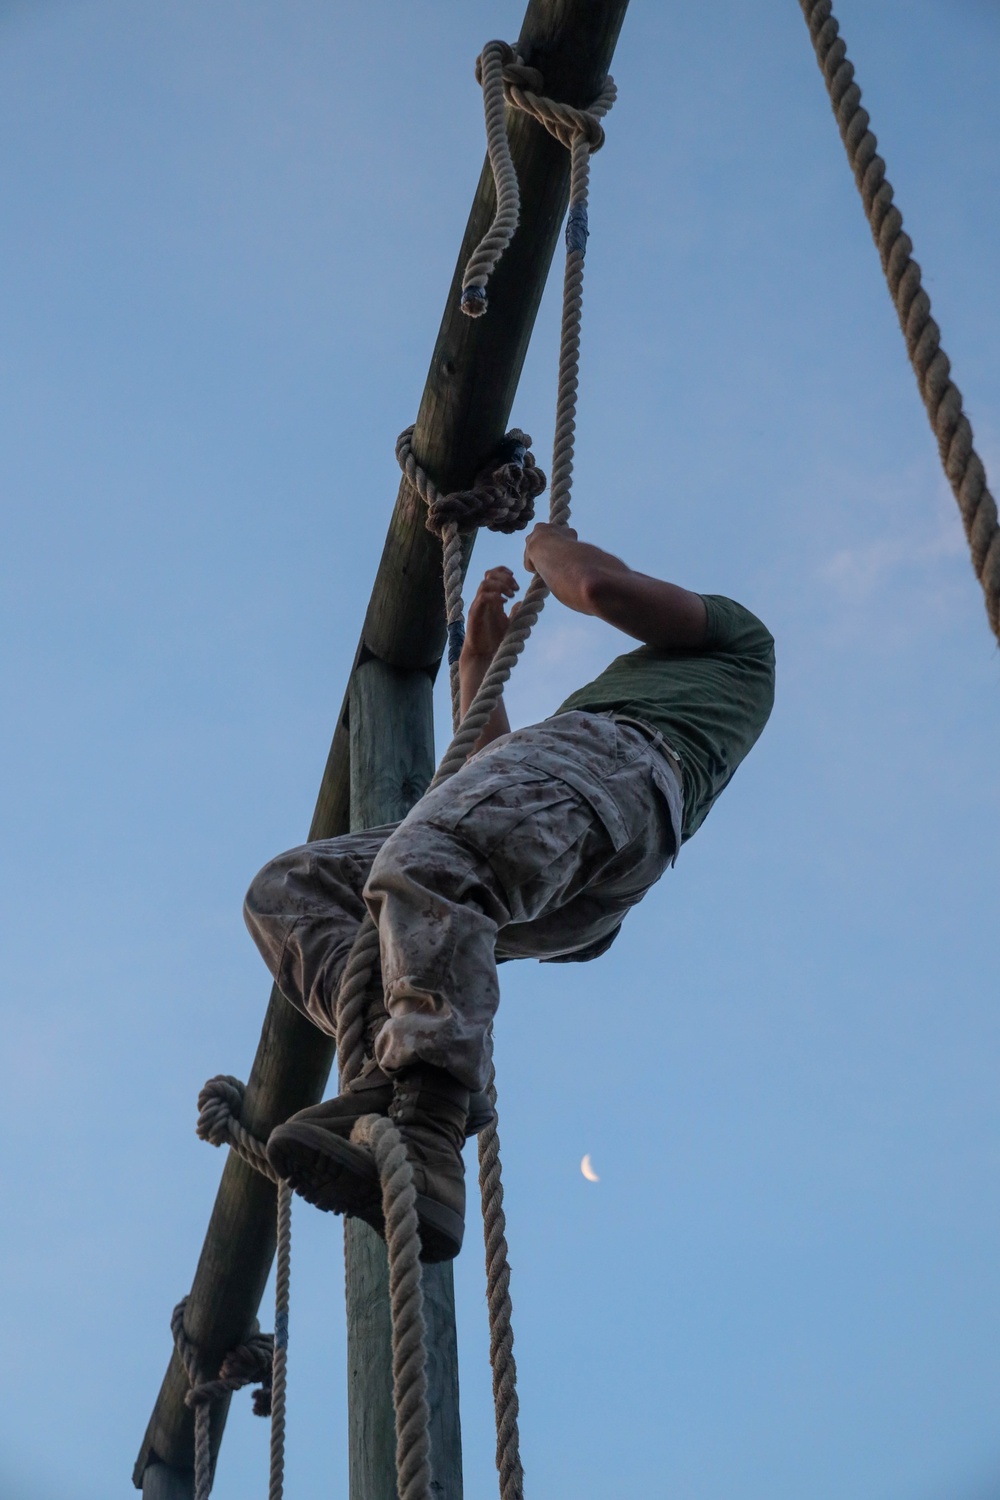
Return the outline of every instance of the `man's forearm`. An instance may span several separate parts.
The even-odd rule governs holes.
[[[459,663],[461,716],[466,715],[490,666],[492,658],[463,652]],[[502,696],[473,748],[473,754],[500,736],[510,732],[510,726]]]
[[[579,541],[572,530],[544,524],[537,527],[527,542],[526,559],[562,604],[581,613],[593,615],[655,648],[668,649],[699,647],[704,643],[707,626],[706,608],[701,596],[671,583],[636,572],[618,558],[593,545]]]

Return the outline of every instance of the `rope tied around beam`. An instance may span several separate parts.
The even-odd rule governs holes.
[[[412,447],[414,428],[411,424],[396,441],[396,457],[406,478],[427,505],[426,529],[441,538],[447,525],[455,524],[463,534],[480,527],[507,534],[525,529],[533,518],[535,500],[544,490],[547,482],[545,474],[537,466],[531,447],[532,437],[516,428],[511,429],[476,475],[471,488],[445,494],[440,491],[416,460]]]
[[[973,567],[983,591],[991,627],[1000,642],[1000,527],[995,500],[988,486],[984,465],[974,446],[972,428],[964,409],[961,392],[952,379],[950,361],[941,347],[940,328],[931,314],[931,301],[923,286],[920,266],[912,257],[913,246],[898,209],[867,111],[861,106],[861,94],[830,0],[800,0],[819,64],[906,343],[907,350],[938,446],[943,467],[957,503],[972,556]]]
[[[461,309],[470,317],[482,316],[488,307],[487,283],[517,229],[520,208],[519,189],[508,140],[505,105],[530,115],[572,153],[581,148],[589,155],[603,146],[605,135],[601,121],[615,102],[616,88],[609,74],[597,99],[584,110],[540,94],[544,81],[538,70],[525,66],[508,43],[496,40],[487,43],[476,62],[476,77],[483,90],[488,152],[495,183],[497,202],[493,221],[468,261],[463,279]],[[571,189],[571,203],[567,229],[567,248],[585,254],[587,232],[586,185],[584,181],[582,198]]]
[[[184,1402],[195,1413],[194,1500],[207,1500],[211,1490],[210,1411],[216,1402],[248,1385],[259,1383],[260,1388],[254,1392],[253,1409],[256,1416],[271,1416],[274,1341],[271,1335],[256,1333],[223,1356],[217,1377],[205,1379],[200,1351],[184,1329],[184,1316],[188,1300],[185,1296],[172,1311],[171,1329],[176,1349],[191,1386]]]
[[[271,1418],[269,1500],[282,1500],[286,1419],[287,1359],[290,1294],[291,1211],[292,1189],[286,1180],[279,1178],[267,1159],[266,1144],[242,1125],[241,1115],[245,1094],[245,1083],[231,1075],[218,1075],[208,1080],[198,1095],[197,1137],[217,1147],[228,1145],[245,1163],[277,1185],[277,1201],[275,1297],[275,1334],[261,1334],[225,1356],[216,1381],[203,1381],[198,1374],[197,1350],[184,1331],[183,1320],[186,1298],[175,1308],[172,1321],[175,1343],[192,1387],[185,1400],[195,1410],[195,1500],[207,1500],[211,1487],[210,1438],[210,1406],[224,1394],[261,1379],[262,1388],[254,1394],[254,1414]],[[251,1365],[242,1352],[249,1349],[261,1361],[266,1346],[266,1376],[252,1374],[235,1385],[226,1383]]]
[[[446,603],[447,648],[453,723],[457,725],[460,702],[458,666],[465,637],[464,602],[462,596],[463,558],[462,537],[478,527],[509,534],[525,528],[534,517],[534,501],[544,491],[547,480],[531,452],[531,437],[516,427],[510,430],[478,473],[469,489],[442,494],[416,459],[412,445],[414,426],[409,426],[396,441],[396,456],[405,477],[427,506],[426,528],[441,539],[443,548],[443,572]]]

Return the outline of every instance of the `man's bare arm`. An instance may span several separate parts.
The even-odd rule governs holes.
[[[635,571],[621,560],[595,546],[579,541],[574,529],[539,522],[526,540],[524,566],[540,576],[560,602],[579,613],[596,616],[649,646],[660,649],[698,648],[705,643],[708,617],[703,599],[697,593]]]

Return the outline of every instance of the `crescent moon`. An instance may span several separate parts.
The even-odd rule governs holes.
[[[584,1155],[581,1162],[581,1171],[583,1175],[588,1181],[597,1183],[600,1180],[599,1175],[594,1171],[589,1153]]]

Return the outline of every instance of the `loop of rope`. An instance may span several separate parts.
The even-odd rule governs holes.
[[[225,1396],[251,1384],[260,1383],[261,1389],[255,1393],[254,1410],[257,1415],[270,1415],[273,1344],[272,1335],[257,1334],[228,1352],[222,1360],[217,1378],[203,1379],[200,1353],[184,1329],[184,1315],[188,1298],[184,1297],[176,1306],[171,1317],[171,1329],[177,1351],[189,1380],[190,1387],[184,1403],[195,1412],[194,1500],[207,1500],[211,1490],[210,1407]]]
[[[455,524],[465,532],[481,527],[508,534],[524,529],[533,518],[534,501],[543,491],[547,481],[530,451],[531,437],[515,427],[507,433],[488,463],[478,472],[471,487],[467,490],[442,494],[418,463],[412,451],[413,426],[409,426],[396,441],[396,457],[406,477],[427,505],[426,529],[441,537],[445,526]]]
[[[399,1500],[430,1500],[431,1468],[426,1363],[426,1336],[419,1256],[420,1246],[412,1170],[402,1138],[390,1119],[369,1114],[355,1121],[350,1140],[373,1151],[381,1182],[389,1267],[389,1289],[392,1335],[393,1392],[395,1413],[397,1485]]]
[[[460,711],[459,661],[465,637],[464,604],[462,593],[463,556],[462,532],[481,526],[508,534],[526,527],[534,515],[534,502],[544,489],[547,481],[531,452],[531,437],[517,428],[509,430],[488,463],[478,473],[470,490],[442,494],[416,459],[412,446],[413,426],[409,426],[397,439],[396,456],[404,475],[428,507],[427,528],[441,537],[443,549],[443,577],[446,602],[447,648],[453,725],[457,727]]]
[[[192,1387],[185,1400],[195,1411],[195,1500],[207,1500],[211,1487],[210,1438],[210,1407],[220,1396],[260,1380],[261,1388],[253,1393],[254,1414],[271,1418],[269,1500],[282,1500],[286,1414],[287,1356],[290,1295],[291,1206],[292,1190],[288,1182],[278,1177],[266,1157],[266,1144],[244,1127],[240,1118],[246,1085],[231,1075],[218,1075],[207,1081],[198,1096],[199,1114],[195,1133],[214,1146],[229,1145],[245,1162],[277,1185],[277,1230],[274,1335],[259,1334],[224,1357],[217,1380],[204,1382],[200,1377],[197,1351],[184,1332],[183,1320],[186,1298],[174,1309],[172,1328],[176,1345]]]
[[[832,7],[832,0],[800,0],[816,53],[906,343],[907,350],[938,446],[944,471],[956,499],[971,552],[974,570],[983,590],[991,627],[1000,642],[1000,531],[995,500],[988,487],[984,465],[974,446],[972,430],[965,412],[961,393],[950,377],[950,361],[941,347],[940,328],[931,314],[931,301],[922,284],[921,269],[912,256],[912,242],[904,228],[869,119]]]
[[[579,143],[590,154],[604,143],[602,120],[614,103],[617,88],[609,74],[597,99],[584,111],[540,94],[543,81],[537,70],[524,67],[508,43],[493,40],[485,45],[476,65],[476,76],[483,89],[488,154],[494,178],[497,202],[493,221],[468,261],[463,278],[461,309],[471,317],[481,316],[488,307],[486,284],[517,229],[520,207],[519,189],[510,149],[505,116],[506,104],[529,115],[572,152]],[[573,189],[567,232],[568,247],[585,250],[587,232],[585,198],[581,215]]]
[[[198,1096],[199,1114],[196,1129],[198,1137],[215,1146],[229,1145],[249,1165],[276,1183],[279,1179],[267,1159],[266,1144],[253,1135],[242,1125],[240,1117],[246,1086],[232,1075],[217,1075],[207,1081]]]

